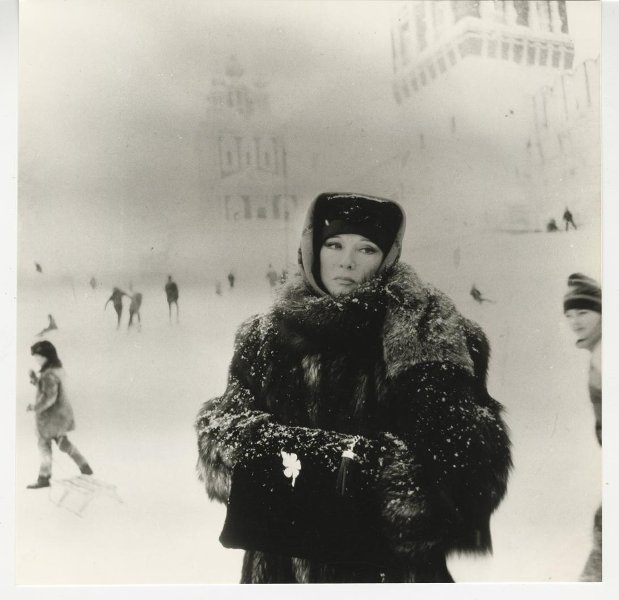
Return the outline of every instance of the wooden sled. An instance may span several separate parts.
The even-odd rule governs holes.
[[[116,486],[99,480],[87,475],[81,475],[70,478],[58,480],[53,480],[53,485],[50,491],[50,500],[55,504],[81,517],[92,500],[96,497],[104,496],[114,499],[120,503],[124,503],[116,491]],[[54,488],[61,487],[61,493],[55,498]]]

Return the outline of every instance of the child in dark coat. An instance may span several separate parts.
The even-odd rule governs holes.
[[[31,489],[49,487],[52,468],[52,441],[56,442],[59,449],[69,455],[79,468],[81,473],[90,476],[93,472],[84,456],[79,451],[69,440],[67,433],[75,428],[73,411],[66,392],[63,368],[55,347],[51,342],[45,340],[35,343],[31,348],[31,353],[41,366],[38,377],[34,371],[30,370],[30,382],[37,387],[36,399],[35,403],[28,406],[26,410],[35,412],[35,416],[38,435],[38,444],[41,460],[39,474],[36,482],[27,486]]]

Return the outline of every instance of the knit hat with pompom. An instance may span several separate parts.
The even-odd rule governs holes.
[[[568,290],[564,297],[563,305],[564,307],[564,312],[571,309],[585,309],[597,312],[602,314],[602,294],[600,285],[593,279],[581,273],[573,273],[568,278]]]

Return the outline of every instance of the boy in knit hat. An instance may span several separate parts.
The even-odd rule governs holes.
[[[571,328],[578,335],[576,346],[590,351],[591,355],[589,374],[589,392],[595,416],[595,429],[598,442],[602,446],[602,410],[601,359],[602,317],[601,288],[597,282],[586,275],[576,273],[569,276],[568,281],[568,290],[564,297],[564,312]],[[581,581],[602,581],[602,507],[600,506],[596,513],[594,520],[594,547],[591,552],[581,577]]]

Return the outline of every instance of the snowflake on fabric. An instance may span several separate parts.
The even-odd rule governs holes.
[[[496,420],[495,416],[491,410],[487,407],[477,407],[476,409],[477,415],[479,419],[483,419]]]

